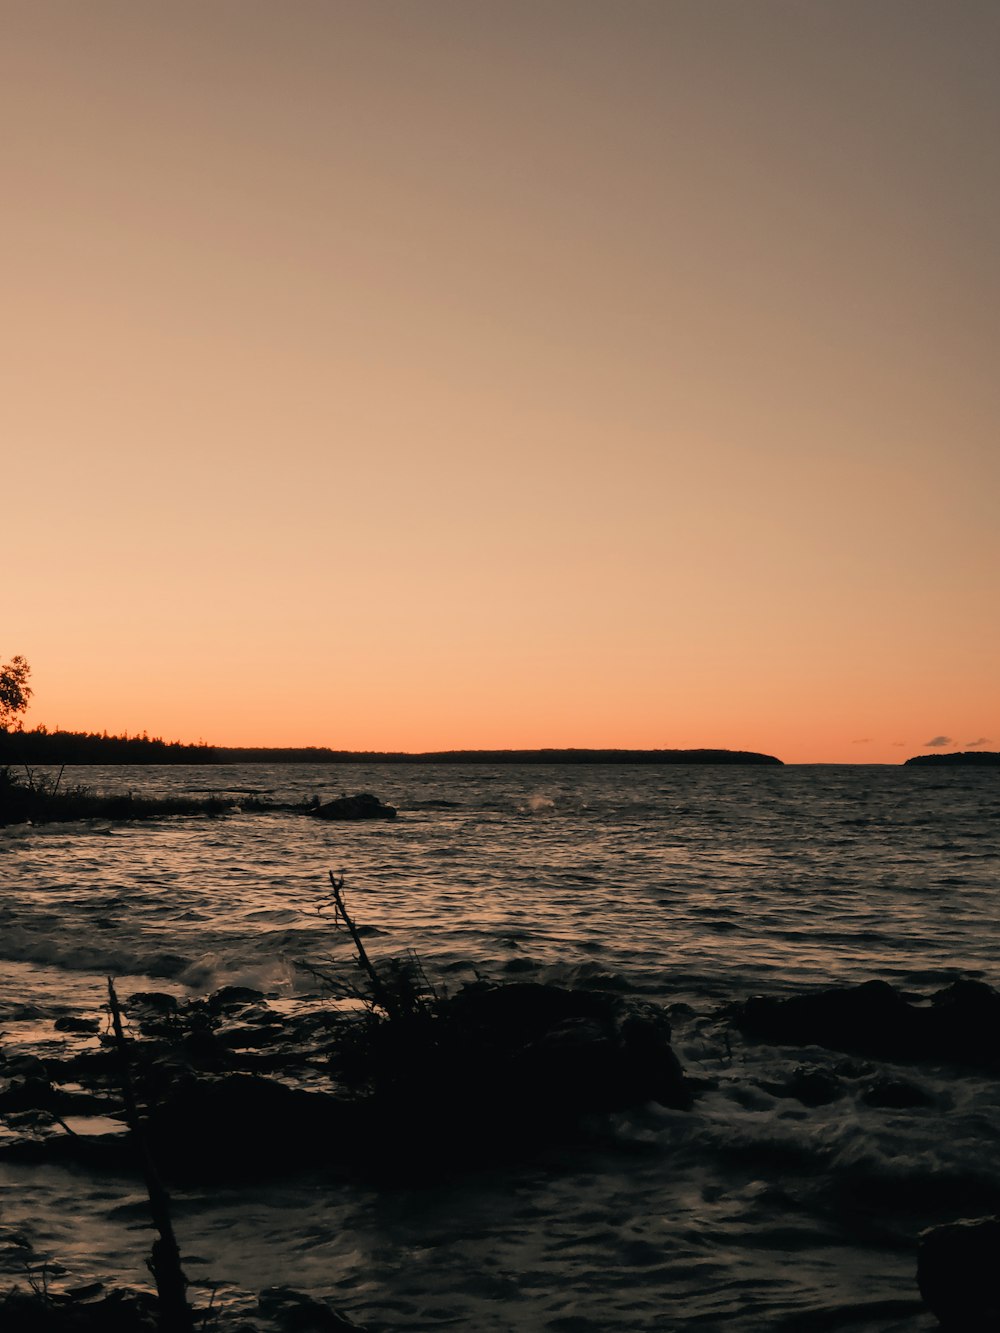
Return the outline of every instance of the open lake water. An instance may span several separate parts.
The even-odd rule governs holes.
[[[450,990],[477,976],[609,989],[674,1006],[675,1048],[686,1070],[706,1082],[689,1114],[651,1106],[609,1118],[591,1141],[511,1168],[474,1172],[431,1189],[348,1186],[305,1176],[247,1189],[176,1192],[176,1228],[191,1278],[219,1283],[219,1308],[251,1310],[256,1289],[279,1283],[324,1296],[372,1330],[459,1330],[463,1333],[631,1333],[640,1330],[931,1330],[937,1322],[920,1308],[915,1282],[915,1236],[924,1225],[995,1210],[1000,1200],[1000,1084],[988,1075],[926,1064],[867,1072],[904,1076],[927,1093],[929,1105],[892,1110],[865,1101],[866,1070],[829,1051],[760,1046],[740,1039],[719,1014],[726,1002],[878,978],[921,994],[969,976],[1000,984],[1000,769],[858,766],[488,766],[408,765],[68,768],[62,781],[147,795],[226,793],[234,802],[229,816],[0,830],[0,1041],[6,1054],[50,1049],[57,1016],[100,1014],[109,974],[123,995],[151,988],[198,996],[225,984],[249,985],[289,1002],[316,990],[300,961],[348,969],[351,954],[321,910],[329,868],[345,874],[348,907],[357,920],[380,931],[369,942],[375,958],[416,949],[430,977]],[[0,1236],[20,1232],[65,1267],[68,1285],[97,1278],[148,1284],[145,1206],[137,1182],[62,1168],[2,1164]],[[364,790],[399,807],[396,822],[326,823],[297,814],[241,812],[249,792],[283,802]],[[814,1108],[775,1090],[802,1064],[842,1073],[843,1096]]]

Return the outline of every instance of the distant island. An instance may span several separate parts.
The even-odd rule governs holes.
[[[905,761],[905,765],[970,765],[991,766],[1000,765],[1000,752],[995,752],[977,750],[939,754],[930,754],[915,756]]]
[[[781,759],[760,753],[725,749],[639,749],[553,748],[497,750],[454,750],[413,753],[407,752],[336,750],[324,747],[224,747],[164,741],[160,738],[54,731],[41,727],[30,730],[0,731],[0,764],[210,764],[301,763],[316,764],[431,763],[500,765],[511,764],[621,764],[625,765],[728,764],[782,764]]]

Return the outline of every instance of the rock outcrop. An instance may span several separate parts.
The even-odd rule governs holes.
[[[732,1021],[746,1036],[771,1043],[818,1046],[893,1061],[938,1060],[1000,1071],[1000,992],[980,981],[962,980],[932,994],[927,1002],[904,994],[886,982],[877,981],[784,998],[756,996],[733,1008]]]
[[[328,820],[352,820],[395,819],[397,814],[396,808],[383,802],[371,793],[358,793],[352,796],[345,795],[315,807],[311,812],[315,817]]]

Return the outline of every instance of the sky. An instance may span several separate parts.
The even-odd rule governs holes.
[[[1000,8],[991,0],[280,0],[87,0],[0,0],[0,151],[3,318],[0,324],[1,661],[24,654],[36,693],[24,723],[235,744],[412,750],[540,746],[719,747],[760,750],[793,762],[891,762],[934,749],[999,748],[1000,281]]]

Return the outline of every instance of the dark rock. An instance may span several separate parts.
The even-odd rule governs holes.
[[[733,1023],[747,1036],[775,1043],[813,1045],[889,1060],[932,1060],[968,1064],[979,1068],[1000,1069],[1000,993],[981,982],[959,982],[932,995],[930,1005],[915,1003],[884,981],[871,981],[861,985],[784,998],[755,996],[732,1010]]]
[[[466,1047],[462,1062],[467,1078],[477,1078],[482,1087],[501,1080],[503,1087],[493,1092],[491,1097],[533,1106],[533,1113],[566,1116],[578,1112],[615,1109],[652,1100],[683,1110],[691,1106],[691,1095],[670,1043],[671,1029],[664,1010],[629,1010],[615,996],[602,992],[571,990],[539,983],[516,983],[496,987],[480,984],[463,988],[442,1012],[441,1021],[454,1025]]]
[[[239,1023],[225,1024],[219,1027],[214,1034],[216,1040],[230,1051],[252,1049],[268,1046],[282,1035],[281,1025],[275,1021],[270,1023]]]
[[[131,1016],[133,1012],[154,1014],[164,1016],[176,1013],[178,1009],[178,1001],[176,997],[168,993],[156,992],[138,992],[129,996],[124,1006],[127,1013]]]
[[[358,793],[352,796],[343,796],[318,806],[309,812],[319,819],[334,820],[395,819],[397,814],[395,807],[384,803],[370,793]]]
[[[239,1073],[216,1078],[191,1078],[180,1080],[163,1100],[150,1109],[146,1124],[149,1147],[162,1170],[171,1177],[254,1178],[291,1166],[330,1163],[350,1154],[362,1140],[358,1105],[329,1095],[293,1089],[269,1079]]]
[[[47,1078],[47,1066],[39,1057],[32,1055],[17,1055],[4,1059],[0,1053],[4,1076],[10,1078]]]
[[[71,1016],[63,1016],[55,1019],[54,1024],[55,1030],[68,1033],[92,1034],[98,1032],[101,1026],[100,1020],[96,1018],[83,1018]]]
[[[862,1094],[862,1100],[869,1106],[887,1109],[907,1109],[934,1105],[934,1098],[920,1087],[906,1080],[887,1078],[878,1079],[867,1087]]]
[[[617,1008],[617,1001],[606,993],[570,990],[542,983],[525,982],[494,986],[487,983],[476,983],[465,987],[454,996],[441,1015],[479,1031],[481,1035],[509,1047],[520,1045],[538,1038],[557,1024],[573,1019],[591,1019],[604,1024],[612,1024]]]
[[[253,988],[231,985],[222,987],[209,996],[206,1002],[208,1009],[214,1013],[232,1010],[252,1004],[256,1004],[265,999],[264,993]]]
[[[267,1288],[259,1293],[258,1303],[261,1313],[275,1324],[282,1333],[363,1333],[359,1326],[332,1308],[326,1302],[282,1286]]]
[[[993,1333],[1000,1328],[1000,1217],[993,1216],[972,1220],[962,1220],[921,1233],[918,1250],[918,1285],[924,1301],[945,1329],[963,1333]]]
[[[806,1106],[815,1107],[827,1105],[843,1096],[843,1089],[839,1081],[827,1070],[813,1066],[798,1066],[786,1082],[771,1089],[777,1096],[794,1098]]]
[[[47,1077],[31,1077],[5,1079],[5,1086],[0,1087],[0,1112],[18,1112],[39,1109],[48,1109],[53,1095],[53,1091]]]
[[[86,1091],[72,1091],[53,1086],[47,1077],[30,1077],[6,1080],[0,1090],[0,1111],[6,1115],[19,1112],[43,1111],[57,1115],[85,1115],[117,1108],[118,1102]]]

